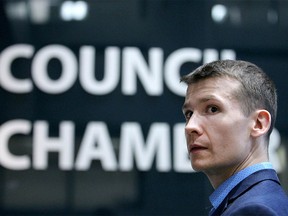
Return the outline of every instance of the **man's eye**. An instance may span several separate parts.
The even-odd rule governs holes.
[[[218,107],[214,106],[209,106],[208,109],[209,114],[210,113],[214,113],[218,112],[219,108],[218,110]]]
[[[186,111],[184,114],[186,120],[189,120],[191,117],[193,113],[192,111]]]

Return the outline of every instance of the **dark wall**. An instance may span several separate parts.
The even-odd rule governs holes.
[[[114,46],[119,48],[123,60],[122,52],[125,47],[137,47],[148,63],[150,49],[156,47],[164,51],[163,65],[171,53],[183,48],[195,48],[202,52],[206,49],[214,49],[219,53],[224,49],[234,50],[237,58],[250,61],[258,65],[272,77],[276,84],[279,95],[279,108],[276,128],[280,133],[282,150],[287,153],[288,126],[285,114],[288,109],[287,81],[288,55],[287,33],[288,19],[287,12],[288,1],[220,1],[230,9],[228,16],[223,23],[215,23],[211,17],[211,11],[214,1],[142,0],[90,0],[88,17],[82,21],[63,22],[58,14],[61,1],[51,1],[50,20],[42,24],[34,24],[28,17],[24,20],[10,19],[5,10],[9,0],[0,2],[0,52],[11,45],[28,44],[35,48],[35,54],[44,47],[54,44],[62,45],[70,49],[75,55],[79,64],[79,49],[86,44],[96,48],[96,75],[99,80],[104,77],[105,49]],[[49,153],[49,167],[42,170],[35,170],[32,165],[27,170],[11,170],[2,165],[0,169],[0,214],[16,215],[205,215],[209,205],[208,197],[212,189],[206,177],[202,173],[178,172],[172,169],[167,172],[161,172],[153,165],[148,171],[141,171],[135,166],[131,171],[105,171],[99,161],[93,161],[89,170],[81,171],[73,169],[64,171],[59,168],[59,153]],[[33,125],[36,121],[43,120],[49,123],[50,137],[59,135],[59,123],[65,120],[75,123],[75,147],[74,158],[77,156],[86,127],[89,122],[103,122],[107,125],[116,152],[118,152],[121,127],[124,122],[136,122],[141,124],[144,137],[146,138],[152,123],[160,122],[169,124],[171,139],[173,141],[173,126],[184,121],[181,110],[184,97],[174,94],[164,81],[163,93],[157,96],[148,95],[138,78],[137,92],[132,95],[123,95],[121,83],[123,72],[121,68],[119,85],[110,93],[105,95],[93,95],[86,92],[77,78],[72,87],[63,93],[54,95],[43,92],[34,84],[33,92],[25,93],[12,93],[0,87],[0,125],[14,119],[25,119]],[[19,135],[11,139],[10,150],[16,155],[28,155],[33,159],[33,129],[27,136]],[[29,59],[19,59],[13,63],[12,71],[15,76],[22,79],[31,78],[31,67],[34,55]],[[55,80],[61,76],[62,65],[55,59],[48,64],[49,75]],[[191,71],[203,63],[203,59],[199,62],[188,62],[182,65],[179,73],[182,75]],[[267,18],[268,11],[273,9],[278,15],[277,21],[271,23]],[[285,169],[280,175],[287,190],[287,172]],[[28,6],[28,1],[12,1],[15,2],[25,2]],[[283,163],[288,164],[285,157]]]

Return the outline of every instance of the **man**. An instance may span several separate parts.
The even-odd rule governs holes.
[[[204,65],[180,79],[188,85],[183,111],[186,121],[185,132],[188,151],[193,169],[205,173],[215,190],[209,198],[213,206],[209,214],[210,215],[288,215],[288,199],[280,184],[275,171],[268,159],[268,142],[275,122],[277,106],[277,99],[276,90],[273,83],[263,71],[254,64],[243,61],[226,60],[212,62]]]

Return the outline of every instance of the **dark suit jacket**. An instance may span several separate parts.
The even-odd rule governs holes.
[[[288,216],[288,200],[287,196],[280,185],[277,175],[275,171],[271,169],[265,169],[257,172],[249,176],[241,182],[230,192],[226,198],[220,205],[212,215],[231,216],[236,215],[240,216],[245,215],[269,215]]]

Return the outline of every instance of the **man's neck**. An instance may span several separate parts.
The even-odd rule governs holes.
[[[208,172],[203,172],[205,173],[214,189],[218,188],[223,182],[236,173],[246,168],[247,167],[252,166],[252,165],[264,162],[268,162],[269,161],[267,157],[263,157],[258,159],[248,161],[248,160],[241,163],[240,164],[229,169],[230,168],[225,168],[219,169],[215,171],[215,170],[212,172],[206,171]]]

